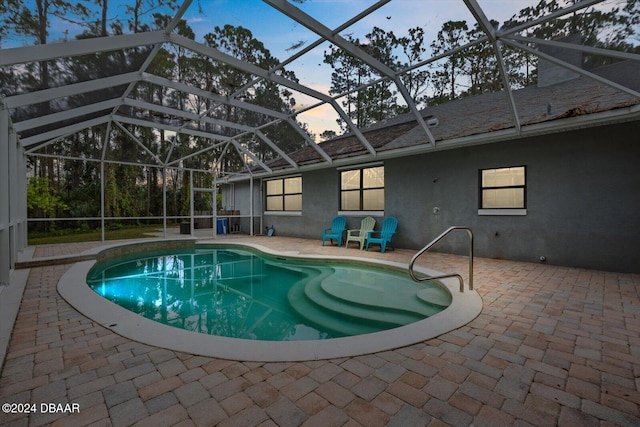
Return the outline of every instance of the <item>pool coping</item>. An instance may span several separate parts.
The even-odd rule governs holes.
[[[426,319],[400,327],[379,332],[355,336],[323,340],[278,342],[241,339],[208,335],[167,326],[133,313],[105,299],[91,289],[86,283],[87,274],[97,260],[75,262],[63,275],[58,282],[58,292],[72,306],[84,315],[123,337],[154,346],[187,353],[232,360],[262,362],[283,362],[327,359],[356,356],[390,350],[407,346],[433,338],[463,326],[479,315],[482,309],[482,299],[476,291],[459,292],[459,282],[454,278],[439,280],[452,293],[452,303],[447,309]],[[297,251],[276,251],[258,244],[245,242],[221,242],[201,240],[193,243],[197,246],[210,245],[249,247],[269,255],[295,257],[304,259],[348,261],[373,265],[407,269],[407,264],[350,256],[326,256],[302,254]],[[418,272],[429,275],[442,274],[436,271],[424,268],[415,268]],[[141,243],[109,245],[108,249],[133,246]],[[98,254],[108,248],[98,248]]]

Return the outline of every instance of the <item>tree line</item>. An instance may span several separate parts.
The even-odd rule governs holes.
[[[247,157],[231,145],[209,139],[140,126],[124,124],[113,128],[107,136],[107,125],[91,127],[38,150],[39,156],[29,156],[29,166],[33,176],[29,184],[29,217],[99,217],[101,212],[100,163],[83,159],[104,159],[104,205],[106,217],[142,217],[163,215],[163,179],[167,186],[167,215],[172,216],[188,215],[190,188],[211,188],[214,171],[235,171],[247,166]],[[176,11],[176,2],[172,0],[136,0],[127,6],[127,20],[108,19],[108,0],[99,1],[100,10],[77,3],[58,0],[36,0],[36,11],[19,1],[10,0],[0,6],[0,38],[17,35],[36,44],[47,44],[51,18],[63,18],[84,27],[77,39],[82,39],[125,34],[125,28],[134,33],[165,29],[173,15],[158,10]],[[296,103],[291,92],[269,81],[256,81],[254,76],[225,64],[176,46],[166,46],[159,51],[146,70],[151,74],[225,97],[233,97],[286,114],[291,114]],[[153,48],[142,46],[115,52],[104,52],[78,57],[24,64],[0,71],[2,93],[7,96],[101,78],[139,70]],[[129,98],[216,118],[219,122],[200,122],[192,129],[213,131],[224,137],[237,137],[240,145],[255,153],[255,160],[266,161],[275,157],[275,151],[267,147],[252,134],[238,137],[244,132],[241,128],[226,126],[225,122],[257,127],[274,120],[266,115],[215,102],[211,97],[197,95],[151,83],[138,83]],[[266,69],[275,68],[280,63],[247,28],[223,25],[204,35],[204,43],[236,58]],[[116,98],[126,91],[126,86],[109,88],[16,109],[12,114],[14,122]],[[287,123],[281,122],[264,127],[261,132],[287,153],[303,147],[306,138]],[[168,118],[145,108],[121,107],[118,114],[163,123],[193,126],[181,117]],[[195,210],[211,210],[214,198],[202,193],[196,200]],[[195,39],[195,33],[183,19],[174,32],[186,38]],[[155,160],[175,159],[187,157],[163,171]],[[294,74],[281,67],[277,73],[291,80],[297,80]],[[46,130],[46,125],[23,133],[23,137]],[[105,112],[83,115],[83,121]],[[208,149],[213,145],[220,146],[198,155],[189,155]]]
[[[347,40],[360,48],[367,54],[389,66],[396,72],[411,70],[402,74],[401,79],[418,108],[447,102],[458,98],[503,90],[503,82],[498,70],[499,65],[493,45],[487,41],[479,42],[485,35],[477,23],[471,24],[464,20],[444,22],[433,41],[426,41],[424,27],[409,28],[404,36],[376,27],[361,39],[347,35]],[[344,94],[341,102],[350,119],[360,128],[407,111],[408,107],[399,97],[398,90],[390,80],[380,80],[379,72],[333,44],[324,54],[324,61],[333,68],[330,93],[334,95]],[[608,11],[602,11],[595,6],[526,29],[526,36],[543,39],[559,39],[575,34],[581,35],[583,45],[638,53],[638,30],[640,23],[640,0],[623,0]],[[502,43],[501,52],[511,89],[522,88],[537,83],[537,56]],[[578,3],[578,0],[541,0],[534,6],[526,7],[502,24],[494,20],[489,21],[494,29],[510,29],[553,13],[562,7]],[[588,69],[611,63],[611,58],[589,55],[584,58],[583,68]],[[454,52],[439,60],[417,67],[430,57],[439,57],[449,52]],[[342,132],[349,130],[343,120],[337,119]],[[334,132],[328,131],[321,136],[328,138],[335,136]]]
[[[163,179],[167,188],[167,214],[171,216],[188,215],[190,188],[208,188],[214,178],[208,173],[190,171],[239,171],[255,161],[269,161],[278,155],[253,134],[224,123],[231,122],[253,127],[272,123],[273,117],[215,102],[212,98],[149,83],[138,83],[128,97],[219,119],[215,122],[199,122],[194,129],[214,131],[224,137],[236,137],[239,144],[256,155],[253,161],[231,145],[180,133],[176,134],[135,125],[112,126],[108,136],[106,125],[89,128],[37,150],[43,156],[30,156],[29,217],[99,217],[103,199],[106,217],[141,217],[162,215]],[[484,34],[477,24],[451,20],[442,25],[434,40],[427,40],[423,27],[408,28],[403,35],[375,27],[361,39],[346,35],[347,40],[397,72],[410,69],[399,76],[418,108],[503,89],[493,44],[478,41]],[[126,7],[126,20],[109,18],[109,1],[35,0],[35,11],[19,0],[6,0],[0,3],[0,46],[7,37],[19,37],[33,44],[48,44],[52,18],[63,19],[84,29],[77,38],[84,39],[165,29],[177,7],[177,0],[132,0]],[[147,69],[149,73],[218,95],[234,97],[286,114],[293,114],[297,103],[291,91],[220,62],[175,46],[163,46]],[[360,128],[409,110],[394,83],[337,46],[329,45],[324,51],[324,62],[332,67],[330,94],[337,96],[348,117]],[[7,96],[139,70],[153,48],[142,47],[27,64],[0,70],[0,83],[3,95]],[[640,0],[625,0],[605,12],[593,6],[527,29],[528,36],[549,39],[579,33],[585,45],[638,52],[636,31],[640,23]],[[249,30],[241,26],[223,25],[202,36],[204,44],[297,82],[295,73],[280,66],[280,62]],[[119,97],[127,87],[114,87],[21,108],[12,113],[14,122]],[[537,57],[504,44],[501,51],[512,89],[533,85],[537,77]],[[506,22],[491,21],[493,28],[511,28],[546,15],[578,0],[540,0],[535,6],[524,8]],[[262,127],[262,132],[287,154],[304,146],[306,138],[285,121]],[[119,107],[120,115],[194,127],[181,117],[168,118],[141,107]],[[194,30],[182,19],[174,32],[194,41]],[[584,65],[588,68],[606,64],[610,59],[587,54]],[[163,172],[155,159],[186,158]],[[204,195],[196,201],[196,210],[210,209],[213,199]],[[104,200],[100,189],[101,165],[87,160],[104,158]],[[327,139],[338,134],[327,130],[317,137]],[[305,123],[298,123],[304,132],[315,138]],[[349,130],[344,121],[338,120],[341,133]],[[84,121],[105,112],[83,115]],[[442,59],[430,62],[426,59],[442,55]],[[217,148],[188,157],[213,146]],[[47,130],[45,125],[32,132]]]

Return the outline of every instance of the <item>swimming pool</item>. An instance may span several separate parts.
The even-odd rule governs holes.
[[[350,336],[328,336],[316,340],[313,335],[321,332],[290,329],[290,335],[297,335],[295,340],[279,341],[235,338],[205,334],[189,330],[178,329],[146,318],[122,307],[102,297],[86,284],[88,277],[92,280],[97,269],[115,260],[132,259],[149,250],[162,251],[168,256],[184,252],[185,248],[192,247],[199,252],[207,247],[194,242],[160,240],[152,243],[120,245],[107,248],[98,253],[97,260],[77,262],[63,275],[58,284],[58,290],[62,297],[79,311],[96,322],[127,338],[151,345],[194,354],[244,361],[299,361],[351,356],[376,352],[409,345],[432,338],[457,328],[469,322],[479,314],[483,303],[476,292],[458,293],[456,280],[444,279],[441,284],[452,297],[448,308],[430,317],[390,329]],[[384,262],[350,256],[331,259],[325,255],[303,256],[294,250],[287,251],[286,256],[261,245],[245,242],[225,242],[224,246],[229,252],[258,251],[274,262],[285,260],[294,264],[288,270],[299,268],[298,263],[317,262],[338,266],[372,267],[381,268],[392,275],[407,268],[407,264]],[[197,282],[184,282],[183,289],[191,296],[190,286]],[[423,269],[417,269],[421,274],[436,275],[440,272]],[[219,284],[220,290],[237,296],[231,288],[227,291]],[[209,296],[213,302],[213,293],[209,291]],[[180,321],[180,317],[173,317],[173,321]]]
[[[199,333],[236,338],[275,341],[288,341],[329,339],[377,332],[402,326],[433,316],[451,305],[451,294],[446,288],[430,282],[415,283],[407,273],[364,264],[270,256],[255,250],[214,245],[174,250],[158,250],[107,259],[97,263],[88,274],[87,283],[96,293],[130,311],[163,324]]]

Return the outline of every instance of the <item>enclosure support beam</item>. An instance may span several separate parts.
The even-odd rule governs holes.
[[[166,42],[169,42],[169,37],[162,31],[153,31],[151,32],[143,32],[132,34],[67,41],[63,43],[51,43],[17,48],[3,49],[3,54],[0,58],[0,66],[6,66],[10,65],[53,60],[61,57],[66,58],[93,54],[97,52],[109,52]]]
[[[91,127],[100,125],[111,121],[111,118],[105,116],[92,119],[71,125],[45,132],[21,139],[21,142],[24,147],[28,149],[32,146],[48,140],[70,135]]]
[[[111,122],[108,122],[103,144],[100,162],[100,180],[101,202],[101,241],[104,242],[105,240],[105,189],[104,184],[105,180],[104,167],[108,147],[110,143],[111,127]]]
[[[189,207],[190,211],[189,216],[190,214],[190,226],[191,236],[195,238],[195,230],[194,225],[195,227],[194,214],[194,199],[193,176],[193,172],[192,169],[189,173],[189,178],[190,180],[189,185],[190,193],[189,191],[190,197],[190,203]]]
[[[19,169],[18,165],[21,159],[18,158],[18,151],[16,145],[17,139],[17,135],[9,123],[9,119],[6,119],[10,130],[8,136],[8,171],[9,177],[8,182],[9,186],[8,191],[4,193],[8,199],[8,211],[10,266],[12,270],[15,266],[16,258],[19,250],[21,249],[19,246],[17,229],[18,225],[18,175]]]
[[[512,34],[520,33],[529,28],[548,22],[552,20],[589,7],[605,1],[606,0],[582,0],[572,4],[572,5],[566,7],[562,7],[551,13],[541,17],[507,29],[503,29],[497,32],[497,36],[500,37]]]
[[[64,123],[66,120],[73,119],[77,117],[103,111],[107,108],[112,108],[121,104],[120,99],[110,100],[69,109],[59,112],[37,117],[19,122],[14,124],[14,128],[16,132],[20,132],[41,126],[44,126],[52,124]]]
[[[631,52],[619,51],[594,47],[590,46],[581,45],[553,40],[547,40],[534,37],[529,37],[514,35],[508,35],[509,39],[524,43],[531,43],[544,46],[548,46],[565,49],[575,50],[592,55],[599,55],[612,58],[617,58],[623,60],[633,60],[640,61],[640,54]]]
[[[249,195],[250,199],[249,201],[250,223],[250,236],[254,236],[254,208],[253,204],[254,196],[253,191],[254,193],[254,187],[253,183],[254,181],[253,177],[251,177],[250,182],[250,188]]]
[[[507,71],[506,69],[501,51],[501,43],[497,41],[493,42],[493,43],[497,60],[498,60],[500,73],[507,99],[507,104],[509,108],[516,131],[520,134],[521,130],[521,124],[516,105],[512,90],[511,89]]]
[[[174,34],[170,36],[172,42],[180,46],[202,55],[209,57],[215,61],[219,61],[245,72],[250,73],[304,94],[308,96],[322,101],[328,104],[336,111],[349,127],[354,134],[372,155],[375,156],[376,152],[361,132],[355,125],[334,99],[327,95],[291,80],[285,78],[276,74],[271,75],[268,71],[261,68],[253,64],[245,62],[211,47],[201,45],[185,37]],[[240,107],[244,109],[245,102],[241,102]],[[232,100],[228,100],[225,102],[230,104]]]
[[[538,50],[531,48],[525,44],[514,41],[507,38],[502,38],[501,41],[517,49],[520,49],[537,56],[540,59],[544,59],[554,64],[579,74],[587,77],[620,91],[635,97],[640,98],[640,92],[634,90],[630,88],[612,81],[583,69],[556,58]]]
[[[14,131],[11,135],[10,142],[16,146],[18,151],[17,154],[18,165],[17,176],[17,195],[18,197],[16,201],[18,209],[18,215],[17,219],[18,227],[18,250],[21,251],[28,246],[28,220],[27,197],[27,162],[24,148],[17,142],[17,135]]]
[[[132,72],[78,83],[36,91],[8,97],[5,100],[7,108],[13,109],[38,103],[43,102],[51,101],[55,99],[68,97],[107,88],[116,87],[120,85],[129,83],[140,79],[140,74]]]
[[[509,107],[516,131],[520,134],[521,126],[520,121],[510,85],[508,74],[506,69],[501,51],[501,47],[496,36],[496,31],[482,9],[479,5],[476,0],[463,0],[476,20],[478,25],[484,32],[493,46],[498,64],[498,69],[507,98],[507,103]]]
[[[10,271],[12,267],[11,261],[13,257],[10,247],[10,203],[11,203],[9,191],[11,180],[9,164],[12,162],[9,157],[10,131],[8,111],[2,102],[0,106],[0,195],[3,199],[0,204],[0,286],[9,284]]]
[[[378,60],[339,35],[335,33],[315,19],[289,3],[283,0],[263,0],[268,4],[295,21],[339,47],[376,70],[382,75],[390,79],[396,86],[415,117],[418,123],[424,131],[432,145],[435,146],[435,139],[428,128],[416,106],[408,91],[396,72],[387,65]],[[330,104],[334,107],[344,121],[351,127],[354,133],[369,152],[375,157],[377,153],[367,140],[353,124],[348,116],[337,105],[333,99]]]
[[[164,33],[168,36],[178,24],[180,20],[190,5],[192,0],[185,0],[182,4],[177,12],[168,24],[164,31]],[[159,42],[153,46],[153,48],[138,71],[140,74],[146,71],[161,50],[163,43]],[[122,95],[120,99],[125,100],[133,91],[137,83],[132,81]],[[112,114],[114,114],[118,111],[120,107],[116,107],[112,110]]]
[[[166,171],[166,167],[162,168],[163,191],[163,238],[167,238],[167,196],[166,175],[167,177]]]
[[[101,223],[101,241],[104,242],[105,240],[105,188],[104,184],[105,180],[104,161],[100,161],[100,181],[101,203],[101,218],[100,216]]]
[[[218,218],[217,207],[217,175],[214,171],[213,176],[213,189],[212,193],[213,197],[212,204],[212,220],[213,238],[216,239],[217,237],[217,222]],[[228,225],[229,227],[230,221]]]

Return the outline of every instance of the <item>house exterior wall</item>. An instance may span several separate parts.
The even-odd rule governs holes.
[[[338,199],[336,195],[336,191],[339,185],[339,174],[334,168],[303,173],[303,185],[302,214],[265,214],[262,219],[262,227],[258,217],[263,214],[263,193],[261,189],[262,183],[260,179],[254,180],[254,194],[253,198],[254,212],[257,217],[254,221],[254,228],[255,234],[265,234],[264,227],[274,226],[278,235],[295,236],[306,238],[314,238],[318,237],[316,229],[330,226],[331,219],[338,213]],[[240,210],[241,215],[247,215],[250,209],[249,200],[250,189],[248,182],[234,183],[235,191],[235,207]],[[241,223],[243,232],[249,232],[249,219],[244,217]],[[228,196],[223,189],[223,207]]]
[[[423,246],[451,225],[470,226],[474,232],[475,254],[485,257],[538,262],[542,256],[551,264],[617,271],[640,271],[640,197],[635,189],[640,188],[640,148],[638,138],[640,123],[636,122],[494,144],[437,152],[418,157],[388,161],[385,169],[386,189],[403,188],[403,193],[415,195],[407,198],[391,190],[386,196],[385,203],[395,214],[406,231],[399,230],[397,245],[409,248]],[[521,166],[527,166],[527,216],[478,216],[479,192],[479,169]],[[458,236],[445,239],[433,249],[464,254],[466,248],[464,232]],[[432,207],[439,207],[439,215],[434,215]]]
[[[482,257],[538,262],[542,256],[551,264],[624,272],[640,272],[640,140],[640,121],[511,141],[440,151],[407,157],[385,160],[385,215],[398,217],[399,227],[393,243],[396,247],[420,249],[450,226],[467,226],[473,229],[475,254]],[[303,209],[301,215],[293,216],[264,214],[264,226],[273,225],[278,235],[320,239],[322,228],[329,226],[332,218],[338,214],[339,188],[339,170],[330,168],[303,173]],[[478,214],[479,196],[479,170],[523,165],[527,167],[527,213],[523,216],[484,216]],[[436,245],[433,250],[464,254],[468,249],[468,238],[465,232],[455,232]],[[348,228],[358,228],[362,216],[348,216]],[[261,195],[257,194],[255,201],[256,213],[262,213]],[[237,184],[236,191],[248,193],[248,183]],[[236,195],[236,205],[249,197]],[[260,181],[253,186],[258,190]]]

